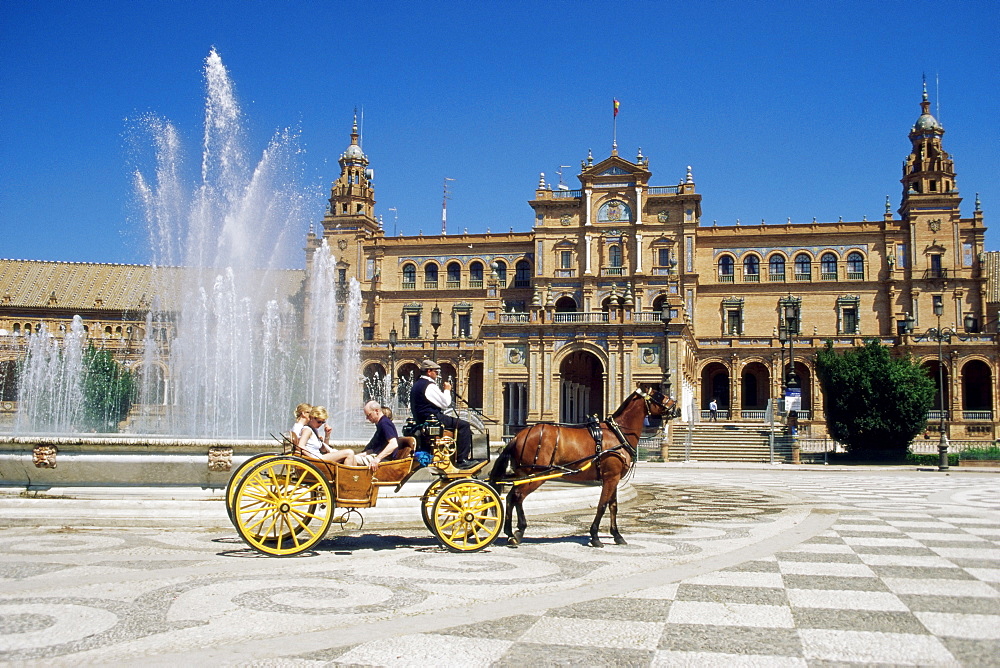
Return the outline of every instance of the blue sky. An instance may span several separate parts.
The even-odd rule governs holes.
[[[532,197],[541,171],[554,184],[561,164],[571,185],[589,148],[599,161],[611,151],[611,99],[622,101],[617,130],[620,153],[631,160],[640,146],[659,186],[676,184],[690,164],[703,202],[703,223],[768,222],[879,218],[887,195],[899,206],[901,163],[910,148],[906,134],[918,115],[922,72],[945,130],[945,147],[955,159],[965,216],[979,191],[986,217],[988,250],[1000,250],[1000,57],[1000,2],[693,2],[405,3],[202,1],[61,2],[0,0],[0,258],[146,263],[150,256],[132,196],[128,121],[150,111],[177,124],[196,168],[203,112],[202,63],[214,45],[232,75],[246,120],[249,149],[259,154],[275,131],[289,126],[300,132],[302,188],[315,196],[310,220],[319,221],[356,106],[365,108],[364,147],[375,169],[377,206],[391,234],[396,208],[399,233],[439,232],[443,177],[454,178],[448,216],[451,231],[530,230]]]

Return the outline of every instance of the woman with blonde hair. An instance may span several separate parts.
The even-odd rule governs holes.
[[[301,431],[297,446],[309,456],[330,463],[340,463],[350,466],[355,466],[355,456],[353,450],[349,449],[332,450],[329,446],[329,439],[332,428],[327,424],[328,412],[324,406],[315,406],[309,413],[307,421]]]
[[[295,421],[291,428],[291,432],[293,435],[296,442],[297,443],[303,428],[309,420],[309,415],[312,410],[312,405],[305,403],[300,403],[295,409]]]

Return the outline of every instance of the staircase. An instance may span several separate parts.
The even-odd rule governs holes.
[[[770,462],[768,427],[762,423],[714,422],[712,423],[694,423],[689,452],[686,445],[688,436],[689,424],[672,424],[669,452],[669,462],[685,462],[685,454],[689,453],[688,460],[708,462],[749,462],[766,463]],[[791,463],[792,439],[780,428],[776,430],[774,441],[774,463]]]

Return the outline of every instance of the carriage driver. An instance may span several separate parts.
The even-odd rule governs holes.
[[[369,466],[372,471],[376,470],[379,462],[388,459],[395,459],[394,455],[399,445],[397,429],[390,418],[384,412],[378,401],[369,401],[363,408],[366,419],[376,425],[376,431],[363,452],[355,456],[356,465]]]
[[[472,446],[472,436],[470,423],[445,414],[441,411],[451,405],[451,384],[444,381],[440,389],[436,383],[441,367],[434,361],[425,358],[421,364],[422,375],[413,385],[411,392],[411,412],[417,422],[423,423],[432,415],[438,419],[445,429],[454,430],[456,434],[457,448],[456,464],[460,469],[470,468],[479,462],[470,458]]]

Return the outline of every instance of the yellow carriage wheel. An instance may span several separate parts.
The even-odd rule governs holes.
[[[432,517],[433,507],[439,492],[447,482],[445,479],[437,479],[430,484],[421,497],[421,515],[426,528],[433,533],[435,533]]]
[[[226,505],[227,513],[231,522],[236,526],[234,510],[234,500],[237,486],[241,480],[253,465],[260,463],[264,458],[276,456],[275,453],[258,453],[248,458],[239,465],[232,473],[226,488]]]
[[[481,550],[489,546],[500,532],[503,521],[503,507],[500,497],[495,489],[485,482],[475,479],[469,478],[454,481],[444,486],[434,503],[431,516],[433,523],[433,531],[441,543],[451,551],[460,552],[473,552]]]
[[[277,556],[290,556],[309,549],[323,538],[329,528],[334,512],[334,501],[328,481],[317,467],[302,459],[292,456],[274,456],[254,466],[237,484],[234,500],[234,513],[236,520],[236,528],[244,542],[262,553]]]

